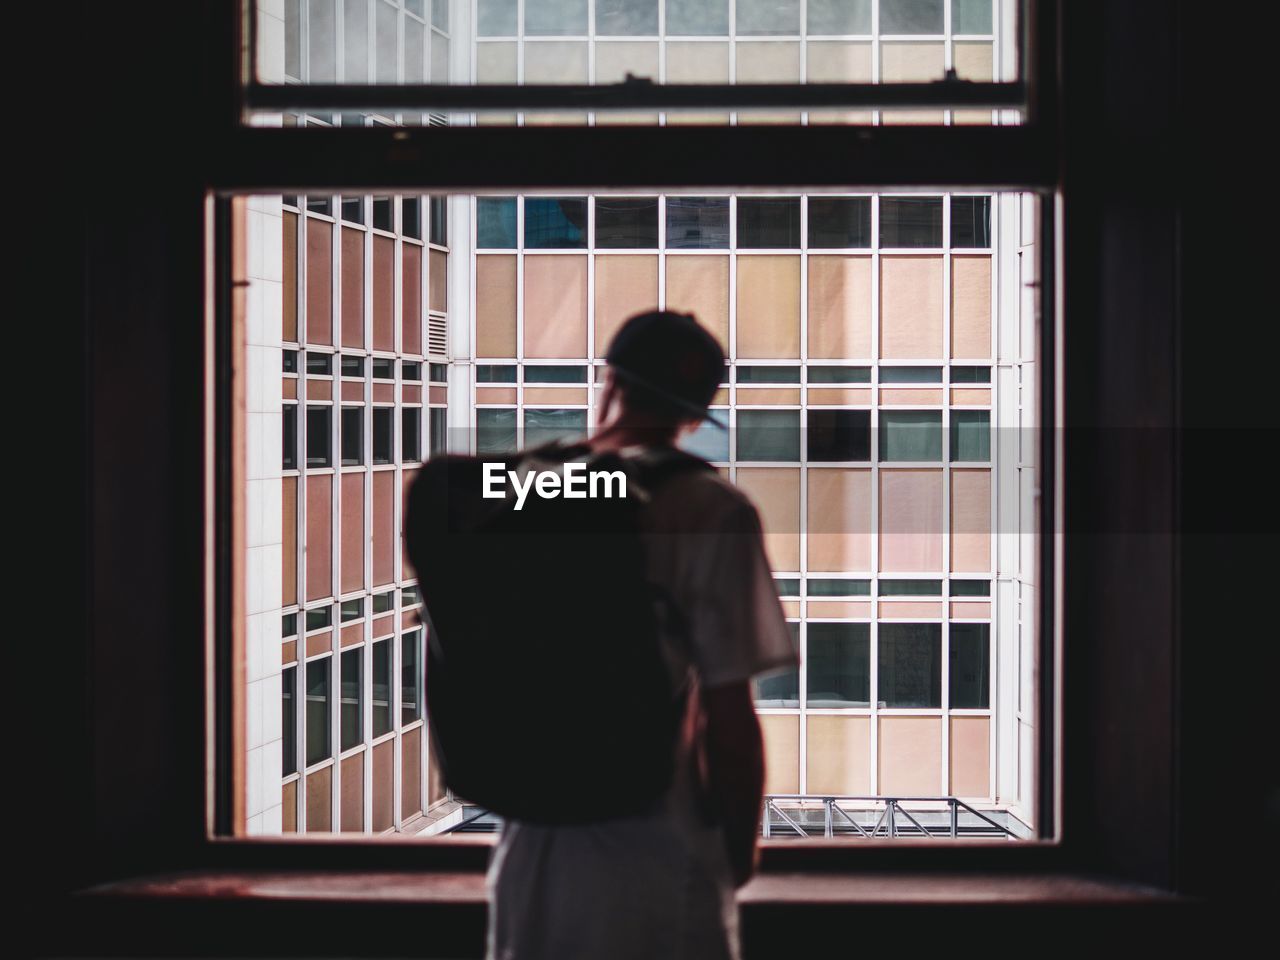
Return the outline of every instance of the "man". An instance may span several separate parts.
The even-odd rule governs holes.
[[[662,629],[660,639],[674,684],[691,683],[672,784],[650,814],[581,825],[546,825],[507,821],[491,865],[488,955],[496,960],[618,960],[640,958],[731,960],[739,955],[735,890],[753,875],[764,778],[762,741],[749,684],[753,676],[797,662],[765,554],[757,512],[743,493],[713,470],[678,472],[655,490],[641,522],[650,580],[669,600],[681,625]],[[667,311],[635,315],[618,332],[607,352],[608,369],[595,433],[587,442],[593,453],[643,457],[671,446],[703,420],[724,372],[724,355],[716,341],[692,317]]]

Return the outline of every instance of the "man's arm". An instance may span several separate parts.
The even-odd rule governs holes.
[[[711,801],[721,818],[735,884],[740,887],[750,879],[756,867],[758,834],[764,787],[764,767],[761,729],[755,711],[749,681],[745,680],[702,690],[706,724],[704,735],[706,769]]]

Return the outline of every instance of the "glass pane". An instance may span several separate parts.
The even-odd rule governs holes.
[[[668,34],[683,36],[728,36],[728,0],[666,0],[666,30]]]
[[[420,718],[422,706],[421,700],[422,666],[420,653],[422,630],[416,630],[402,635],[401,706],[401,725],[408,725]]]
[[[586,246],[587,214],[587,201],[583,198],[556,199],[531,197],[525,200],[525,210],[524,242],[527,248],[581,248]]]
[[[363,648],[358,648],[342,652],[340,665],[341,675],[341,706],[340,710],[341,750],[345,751],[357,745],[363,740],[362,665]]]
[[[545,365],[530,365],[525,367],[525,383],[573,384],[583,384],[587,382],[587,367],[583,366]]]
[[[810,597],[870,596],[871,590],[870,580],[834,578],[810,578],[807,582],[807,592]]]
[[[585,35],[587,31],[587,0],[525,0],[525,33],[529,35]]]
[[[289,668],[282,671],[281,677],[282,685],[281,717],[282,723],[282,775],[286,776],[297,772],[297,719],[295,703],[296,694],[297,668]]]
[[[656,198],[643,199],[609,198],[597,198],[595,206],[595,234],[597,247],[614,249],[623,248],[656,248],[658,244],[658,204]]]
[[[954,623],[950,625],[949,684],[950,707],[955,708],[988,708],[990,704],[989,684],[990,678],[990,648],[989,625],[984,623]]]
[[[939,580],[911,579],[881,579],[879,583],[879,595],[884,596],[941,596],[943,583]]]
[[[964,35],[985,35],[992,33],[992,0],[952,0],[952,33]]]
[[[517,382],[517,367],[508,365],[481,364],[476,366],[476,377],[477,383],[504,383],[513,384]]]
[[[595,31],[597,36],[655,36],[658,32],[658,0],[595,0],[596,20]]]
[[[421,461],[421,408],[413,407],[405,407],[402,413],[402,461],[407,463]]]
[[[363,407],[343,407],[341,417],[342,466],[349,466],[359,465],[363,463]]]
[[[912,624],[882,623],[879,627],[878,652],[878,674],[879,700],[882,706],[889,708],[913,707],[936,708],[941,706],[941,624]]]
[[[809,408],[807,429],[808,460],[820,462],[843,461],[869,461],[871,444],[870,411]]]
[[[737,234],[738,246],[748,248],[796,248],[800,246],[800,207],[798,198],[741,198],[738,202],[738,217]]]
[[[807,30],[810,35],[866,35],[871,33],[871,0],[807,0]]]
[[[799,670],[790,669],[754,679],[752,683],[756,706],[763,708],[795,708],[799,706]],[[793,646],[799,650],[799,622],[788,622],[787,627],[791,634]]]
[[[880,0],[880,29],[882,34],[941,34],[944,30],[944,0]]]
[[[991,198],[987,196],[970,196],[968,197],[952,197],[951,202],[951,246],[958,248],[987,248],[991,247],[990,224],[990,206]]]
[[[331,443],[331,430],[332,410],[331,406],[308,406],[306,415],[307,431],[306,440],[308,468],[322,468],[332,466]]]
[[[799,34],[800,0],[736,0],[736,30],[739,35],[756,35]]]
[[[476,199],[477,225],[477,247],[484,249],[514,249],[517,245],[517,218],[516,199],[512,197],[481,197]]]
[[[729,198],[718,198],[669,197],[666,202],[667,218],[667,246],[671,248],[727,248],[729,244]]]
[[[796,410],[771,410],[739,409],[737,416],[737,459],[741,461],[798,461],[800,457],[800,412]]]
[[[430,457],[445,453],[447,449],[447,409],[442,407],[435,407],[430,409],[429,416],[429,436],[430,444],[429,449]]]
[[[713,462],[727,462],[729,458],[729,432],[707,421],[702,421],[696,429],[681,438],[680,447],[688,452]],[[723,419],[727,417],[727,411],[713,411],[717,416]]]
[[[808,220],[809,246],[817,248],[867,248],[871,246],[871,201],[869,197],[812,197],[809,202]]]
[[[541,409],[526,409],[524,418],[525,448],[534,447],[560,439],[573,439],[586,435],[587,411],[583,409],[565,409],[561,410]]]
[[[941,460],[942,452],[941,411],[880,411],[879,459],[886,462],[899,461],[924,462]]]
[[[283,415],[282,428],[282,469],[287,470],[297,469],[298,425],[298,410],[297,405],[283,405],[282,410]]]
[[[899,198],[883,198],[880,203],[880,246],[890,248],[936,248],[942,246],[942,198]]]
[[[901,384],[942,383],[942,367],[931,367],[913,366],[911,367],[880,367],[880,383],[885,384]]]
[[[330,735],[331,702],[330,677],[332,658],[326,657],[306,664],[306,765],[310,766],[332,755]]]
[[[756,365],[738,365],[736,369],[736,379],[739,384],[795,384],[800,382],[800,367],[796,366]]]
[[[951,461],[986,462],[990,461],[990,413],[986,411],[962,410],[952,410],[951,417]]]
[[[378,465],[391,463],[393,458],[393,424],[392,420],[393,412],[391,408],[374,408],[372,412],[372,462]]]
[[[830,366],[810,366],[808,370],[808,382],[812,384],[855,383],[869,383],[871,378],[869,367]]]
[[[990,383],[990,367],[982,366],[951,366],[950,371],[950,378],[952,383]]]
[[[478,35],[483,36],[514,36],[518,33],[517,20],[518,0],[477,0],[477,17]]]
[[[476,449],[478,454],[510,452],[516,450],[516,412],[514,408],[477,408],[476,413]]]
[[[372,736],[377,738],[391,731],[392,727],[391,714],[391,639],[376,642],[372,646],[372,674],[371,681],[372,703]]]
[[[868,707],[870,703],[870,625],[865,623],[810,623],[807,629],[807,673],[806,694],[808,707]]]

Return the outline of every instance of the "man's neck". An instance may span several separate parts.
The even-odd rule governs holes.
[[[631,447],[674,446],[677,428],[670,424],[649,420],[645,418],[622,416],[602,426],[587,442],[596,451],[614,451]]]

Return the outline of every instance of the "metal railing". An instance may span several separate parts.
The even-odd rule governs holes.
[[[770,795],[765,798],[762,821],[763,838],[821,838],[854,837],[869,839],[915,838],[958,839],[998,838],[1016,840],[1021,838],[1017,831],[955,797],[907,797]]]

